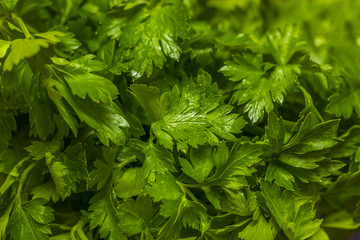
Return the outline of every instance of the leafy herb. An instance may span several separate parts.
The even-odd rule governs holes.
[[[228,239],[261,240],[311,240],[344,239],[360,229],[360,103],[359,26],[360,1],[321,0],[307,1],[163,0],[159,1],[141,0],[64,0],[0,0],[0,239],[15,239],[54,240],[63,239],[96,240],[100,239],[119,240],[185,239],[222,240]]]

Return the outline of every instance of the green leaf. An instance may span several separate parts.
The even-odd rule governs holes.
[[[102,102],[109,105],[111,104],[113,99],[119,94],[116,86],[109,80],[101,76],[90,73],[90,72],[103,70],[103,63],[91,59],[95,57],[94,55],[87,55],[82,57],[71,62],[68,62],[64,59],[52,58],[55,65],[54,67],[62,76],[70,87],[72,94],[84,99],[87,96],[95,102],[97,103]]]
[[[360,223],[354,221],[352,214],[351,214],[344,210],[340,210],[329,215],[325,218],[323,223],[322,225],[323,227],[332,228],[342,229],[351,230],[355,230],[359,228],[360,227]]]
[[[125,137],[124,133],[120,127],[129,127],[127,122],[122,115],[123,115],[120,109],[114,104],[112,106],[101,103],[96,103],[87,98],[86,99],[82,99],[71,94],[66,86],[59,82],[54,82],[59,94],[61,95],[74,110],[81,120],[85,121],[88,125],[95,129],[100,140],[104,145],[109,146],[109,140],[113,141],[115,144],[122,145],[125,141]],[[65,120],[68,118],[67,113],[60,111]],[[59,110],[61,110],[61,106],[58,105]],[[72,128],[72,124],[68,124]]]
[[[284,232],[287,237],[292,240],[295,239],[303,240],[308,238],[315,234],[319,230],[322,220],[317,219],[313,220],[315,215],[315,211],[313,209],[313,204],[310,202],[301,202],[301,200],[297,201],[293,194],[287,190],[281,192],[280,188],[277,184],[272,184],[266,181],[261,181],[261,192],[265,199],[267,205],[272,215],[280,227]]]
[[[238,237],[245,240],[261,239],[262,240],[272,240],[274,239],[270,225],[266,220],[264,216],[260,213],[257,217],[258,218],[252,220],[250,224],[247,225],[243,231],[239,232]]]
[[[14,208],[10,218],[9,227],[10,234],[12,239],[19,240],[25,239],[34,240],[46,240],[50,239],[47,235],[51,234],[51,231],[48,225],[51,222],[55,219],[51,208],[43,205],[44,201],[40,199],[34,199],[32,200],[21,204],[17,204]]]
[[[113,27],[118,21],[121,31],[118,37],[120,45],[130,50],[129,55],[125,57],[131,60],[126,64],[131,70],[131,75],[135,78],[139,78],[145,73],[149,76],[153,71],[153,63],[157,68],[162,68],[167,56],[178,61],[182,50],[177,42],[178,38],[186,39],[189,35],[190,28],[187,15],[181,1],[166,1],[166,4],[158,3],[152,9],[145,5],[139,11],[131,10],[117,13],[120,16],[126,16],[124,20],[118,18],[114,18]],[[125,19],[126,24],[122,23]]]
[[[90,188],[97,186],[96,189],[99,190],[105,187],[108,182],[108,181],[112,181],[113,174],[113,170],[115,169],[114,159],[115,157],[115,149],[103,149],[103,156],[105,161],[99,160],[100,159],[95,160],[93,164],[95,168],[95,169],[90,172],[89,177],[87,181],[87,187]]]
[[[0,196],[0,200],[2,198],[4,194],[8,191],[12,184],[19,180],[19,178],[24,167],[24,162],[26,162],[30,159],[27,155],[23,148],[19,142],[15,142],[19,145],[11,149],[9,149],[5,150],[0,153],[0,173],[2,173],[7,174],[6,178],[1,178]],[[4,176],[5,175],[1,174],[0,176]]]
[[[285,25],[284,27],[273,32],[267,35],[267,40],[266,47],[268,51],[272,54],[276,61],[279,65],[283,65],[288,64],[294,53],[298,51],[303,50],[305,43],[302,39],[300,27],[296,25]]]
[[[244,53],[241,55],[233,55],[233,61],[227,61],[223,67],[219,71],[223,73],[224,75],[229,77],[230,80],[235,81],[240,81],[245,79],[250,82],[254,82],[261,78],[265,74],[261,67],[263,63],[263,58],[261,54],[254,55],[249,53]]]
[[[211,85],[211,77],[201,72],[198,76],[199,84],[190,83],[184,87],[181,93],[178,87],[175,86],[169,96],[170,100],[170,107],[168,112],[158,121],[152,124],[151,128],[154,134],[158,139],[160,144],[171,150],[175,140],[178,149],[184,152],[188,151],[188,145],[195,148],[201,145],[208,143],[211,145],[219,145],[219,140],[216,135],[225,139],[233,141],[236,139],[231,133],[239,133],[241,128],[245,126],[245,121],[236,114],[230,114],[232,107],[225,105],[219,107],[220,96],[213,93],[217,88],[216,84]],[[201,81],[205,81],[203,86]],[[206,77],[207,80],[201,79]]]
[[[227,76],[229,76],[232,81],[241,81],[235,88],[231,100],[233,102],[237,102],[238,105],[246,104],[244,111],[249,113],[247,114],[253,123],[264,117],[264,110],[269,113],[274,108],[271,95],[277,96],[276,92],[280,88],[274,84],[271,80],[264,77],[264,72],[261,68],[262,64],[263,64],[261,55],[244,54],[243,56],[234,56],[234,62],[230,61],[226,62],[224,66],[219,70]]]
[[[157,121],[158,120],[165,115],[168,110],[169,104],[168,100],[165,94],[160,96],[160,91],[161,90],[156,87],[152,86],[148,86],[144,84],[133,84],[130,86],[131,92],[136,99],[141,105],[148,114],[152,117],[153,121]]]
[[[91,198],[90,203],[91,204],[89,208],[90,213],[88,217],[90,221],[90,228],[93,229],[99,227],[100,238],[104,238],[108,237],[109,240],[125,240],[127,239],[125,235],[119,226],[120,220],[117,209],[119,204],[113,191],[108,182],[106,187],[97,193]]]
[[[294,190],[293,184],[295,181],[295,179],[293,175],[289,173],[286,169],[282,168],[282,167],[272,163],[270,163],[267,168],[266,173],[266,180],[270,181],[275,180],[276,183],[280,186],[284,187],[288,190]]]
[[[166,201],[161,205],[160,214],[167,218],[169,218],[159,231],[159,239],[179,239],[181,229],[184,227],[189,227],[199,231],[203,234],[206,230],[208,226],[208,218],[206,212],[206,208],[201,204],[197,202],[187,200],[185,197],[181,197],[179,200]]]
[[[225,195],[226,196],[222,199],[221,206],[221,210],[230,213],[235,214],[239,216],[251,216],[258,206],[258,204],[255,196],[254,193],[249,190],[245,191],[245,189],[243,190],[234,190],[224,189]]]
[[[230,101],[235,102],[239,105],[245,105],[244,111],[247,112],[249,117],[252,122],[255,122],[262,119],[265,111],[269,114],[274,108],[273,101],[281,105],[283,101],[283,95],[292,90],[294,86],[293,82],[291,66],[283,66],[277,67],[270,77],[268,77],[262,68],[263,63],[261,55],[242,54],[244,55],[234,57],[234,61],[229,61],[224,64],[226,65],[219,70],[227,76],[229,76],[231,80],[241,82],[233,89],[235,90]]]
[[[334,114],[337,117],[344,117],[345,119],[349,119],[354,111],[355,111],[358,116],[360,116],[360,108],[358,104],[356,103],[360,102],[360,89],[358,89],[354,91],[349,93],[348,92],[340,93],[336,93],[332,95],[328,98],[329,103],[326,108],[326,109],[330,114]]]
[[[309,157],[305,157],[293,155],[285,154],[281,154],[278,159],[282,162],[291,166],[299,168],[309,169],[313,169],[319,167],[319,165],[314,162],[324,160],[321,158],[314,157],[316,158]]]
[[[177,199],[183,195],[182,191],[176,182],[175,178],[174,177],[171,173],[167,172],[163,173],[155,173],[154,175],[154,179],[152,179],[148,180],[148,185],[145,186],[145,189],[148,194],[157,202],[163,199],[169,200],[173,200]]]
[[[1,2],[4,8],[9,9],[7,10],[12,10],[17,4],[19,0],[1,0]]]
[[[327,148],[332,144],[329,142],[323,142],[326,144],[321,144],[325,139],[328,140],[335,137],[336,132],[338,128],[340,120],[337,119],[331,120],[317,124],[314,127],[311,121],[311,114],[308,114],[305,119],[301,122],[299,130],[292,139],[291,138],[285,147],[289,148],[299,144],[300,148],[300,153],[304,152],[302,148],[304,148],[303,146],[305,143],[305,152],[307,147],[310,147],[309,151],[320,150],[323,146],[323,148]],[[316,145],[312,147],[315,143],[320,140],[320,146]],[[306,144],[308,141],[312,141],[311,144]],[[297,147],[293,148],[296,152]],[[310,149],[312,148],[315,150]],[[334,143],[336,142],[331,142]]]
[[[176,172],[176,168],[174,166],[175,161],[171,152],[170,152],[166,149],[160,145],[154,144],[150,142],[144,151],[145,155],[145,161],[142,167],[142,176],[145,178],[150,178],[152,181],[154,178],[154,174],[157,173],[165,173],[168,171]]]
[[[358,187],[357,187],[360,180],[360,171],[356,171],[358,172],[350,173],[345,173],[340,176],[328,189],[325,194],[326,199],[328,200],[330,204],[337,208],[341,208],[345,204],[350,201],[351,201],[352,198],[360,196],[360,191]]]
[[[324,156],[330,149],[336,145],[336,132],[339,124],[339,120],[332,120],[318,123],[313,114],[309,113],[301,118],[292,128],[292,133],[288,131],[289,137],[285,140],[286,133],[284,123],[282,119],[277,119],[275,115],[269,114],[269,121],[268,125],[265,129],[265,141],[269,143],[262,144],[263,148],[263,154],[264,158],[269,158],[273,163],[269,164],[266,174],[266,179],[270,181],[275,180],[277,184],[284,187],[289,190],[293,190],[293,184],[295,180],[294,176],[306,183],[310,181],[317,182],[321,182],[323,177],[328,177],[333,171],[342,167],[338,163],[330,161]],[[278,141],[286,144],[280,144]],[[301,170],[306,168],[307,171]]]
[[[360,146],[360,137],[359,139],[360,131],[360,126],[358,125],[354,125],[339,137],[342,140],[339,142],[331,149],[330,156],[331,157],[335,159],[344,158],[349,157],[355,154],[358,150]]]
[[[313,210],[313,204],[308,202],[300,206],[295,219],[295,227],[294,225],[295,233],[295,239],[307,239],[317,233],[317,232],[320,228],[320,226],[322,222],[323,221],[319,219],[313,220],[315,216],[315,210]]]
[[[233,81],[241,82],[234,87],[235,92],[232,94],[231,101],[240,105],[245,105],[244,112],[247,112],[250,119],[253,123],[263,119],[265,112],[270,113],[274,108],[274,103],[282,104],[284,99],[284,95],[291,92],[295,89],[298,78],[301,72],[299,64],[288,64],[295,53],[303,49],[304,42],[301,41],[301,37],[299,33],[299,28],[292,25],[286,25],[285,27],[267,35],[267,42],[264,50],[270,52],[275,60],[276,64],[268,62],[263,63],[263,56],[260,54],[243,53],[242,55],[235,55],[233,61],[227,61],[220,70]]]
[[[195,149],[191,149],[190,154],[190,163],[187,159],[179,158],[180,164],[182,167],[182,171],[189,176],[199,183],[203,183],[207,178],[212,170],[214,166],[214,162],[211,155],[212,153],[211,149],[202,147],[203,148]]]
[[[207,117],[212,125],[209,130],[221,138],[233,141],[237,140],[236,139],[236,137],[232,134],[236,133],[240,133],[242,128],[246,125],[246,121],[242,118],[237,115],[239,114],[230,114],[233,109],[234,108],[228,105],[223,105],[215,110],[208,114]]]
[[[279,99],[280,102],[282,102],[282,98],[283,98],[281,94],[285,95],[287,91],[288,92],[292,92],[294,89],[301,71],[300,67],[302,66],[298,64],[289,64],[287,65],[278,65],[271,74],[271,76],[270,76],[278,85],[282,87],[281,91],[277,92],[278,95],[274,96],[272,96],[274,100],[275,99]]]
[[[30,125],[35,128],[35,130],[41,138],[45,139],[47,137],[52,133],[54,132],[55,128],[54,120],[53,118],[54,114],[52,110],[49,106],[43,105],[38,104],[34,102],[31,107],[30,109],[29,116]]]
[[[217,139],[207,128],[211,126],[210,122],[206,119],[206,115],[202,113],[198,110],[193,108],[188,100],[179,99],[170,109],[167,115],[164,116],[160,121],[156,122],[152,125],[152,129],[155,135],[159,140],[160,144],[164,145],[167,149],[172,149],[174,143],[172,139],[175,139],[178,143],[180,148],[187,149],[187,144],[195,148],[199,145],[206,144],[209,140],[216,143]],[[195,136],[197,137],[190,137]]]
[[[137,167],[133,168],[126,169],[124,173],[123,173],[120,178],[117,174],[114,178],[114,189],[115,193],[118,198],[128,198],[136,196],[143,192],[144,184],[144,182],[141,175],[141,168]]]
[[[266,139],[272,147],[274,152],[278,152],[282,147],[284,143],[285,137],[285,128],[282,117],[278,118],[276,117],[275,113],[271,112],[268,117],[268,124],[265,128],[265,135]]]
[[[38,198],[40,199],[44,199],[47,201],[53,200],[51,201],[56,202],[60,199],[60,195],[56,188],[55,184],[53,181],[49,181],[45,183],[37,186],[35,187],[31,190],[31,194],[32,194],[34,199]]]
[[[227,156],[218,156],[225,162],[220,162],[215,160],[216,167],[216,171],[212,176],[207,179],[206,184],[221,186],[229,189],[238,190],[247,184],[243,176],[250,176],[255,171],[250,167],[262,160],[258,157],[262,151],[258,145],[247,143],[243,143],[243,145],[239,139],[233,146],[229,155],[227,159],[225,157]]]
[[[11,42],[10,41],[0,40],[0,58],[2,58],[6,55],[7,51],[11,44]]]
[[[47,142],[33,141],[30,146],[26,147],[25,150],[28,151],[30,156],[35,160],[40,160],[46,157],[48,153],[53,154],[59,152],[61,148],[61,143],[58,141]]]
[[[321,228],[320,228],[318,232],[314,235],[309,238],[309,240],[330,240],[330,239],[327,233]]]
[[[6,228],[7,230],[7,226],[9,222],[10,214],[12,209],[11,207],[7,207],[9,208],[4,212],[0,218],[0,237],[4,240],[7,233]]]
[[[121,219],[119,223],[120,228],[129,236],[132,236],[144,232],[148,226],[151,221],[153,214],[153,208],[151,198],[140,196],[135,200],[131,198],[126,200],[121,204],[119,206],[119,218]]]
[[[73,111],[69,105],[64,99],[61,95],[54,87],[54,80],[50,77],[46,77],[43,81],[47,89],[49,97],[54,103],[57,107],[58,111],[64,120],[68,125],[71,129],[74,134],[77,135],[78,131],[78,124],[77,119],[73,115]]]
[[[11,71],[15,65],[18,65],[23,59],[31,57],[35,55],[39,52],[41,48],[48,48],[49,46],[49,41],[42,39],[38,38],[40,39],[15,39],[11,44],[11,50],[4,63],[3,70],[6,71]]]
[[[46,163],[49,169],[51,175],[53,179],[57,190],[60,194],[62,199],[64,199],[69,196],[70,196],[72,192],[76,192],[77,188],[77,183],[83,180],[87,180],[88,175],[86,167],[86,160],[85,153],[82,149],[82,147],[79,143],[73,146],[70,146],[58,155],[54,157],[46,157]]]

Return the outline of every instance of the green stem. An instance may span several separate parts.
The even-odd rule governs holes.
[[[133,156],[129,158],[123,162],[119,163],[120,164],[115,164],[115,168],[117,169],[121,169],[128,164],[132,162],[135,162],[136,161],[136,157],[134,156]]]
[[[19,182],[19,184],[16,196],[15,198],[17,198],[21,204],[21,195],[23,187],[25,183],[25,181],[27,178],[27,176],[32,169],[36,166],[37,162],[34,162],[28,166],[21,175]]]
[[[321,115],[314,105],[313,102],[312,98],[308,91],[303,87],[299,85],[298,88],[299,86],[299,88],[302,92],[304,96],[305,103],[305,107],[311,107],[314,112],[318,117],[321,121],[324,121]]]
[[[193,201],[198,202],[198,201],[194,194],[181,182],[177,180],[176,181],[176,182],[183,192],[185,196],[186,194],[190,196],[190,197]]]
[[[36,164],[36,162],[34,162],[25,169],[20,178],[17,193],[14,199],[12,199],[12,200],[7,208],[6,212],[4,213],[2,217],[5,216],[9,216],[11,211],[12,211],[13,207],[17,201],[20,205],[21,203],[21,194],[23,186],[29,172],[33,169]],[[30,158],[28,157],[27,157],[23,159],[17,164],[20,164],[24,162]]]
[[[77,240],[75,233],[77,233],[77,236],[82,240],[89,240],[85,233],[84,232],[82,228],[87,223],[83,218],[81,219],[80,219],[78,223],[71,229],[70,235],[72,240]]]
[[[187,188],[202,188],[203,186],[203,184],[190,184],[182,183],[182,185],[183,185]]]
[[[30,159],[30,157],[25,157],[19,161],[8,175],[5,181],[0,188],[0,197],[6,192],[11,185],[15,182],[16,178],[12,173],[13,171],[17,171],[17,167],[18,168],[26,161]]]
[[[50,227],[58,228],[62,230],[70,230],[74,227],[66,225],[64,225],[64,224],[50,223],[50,225],[49,223]]]
[[[70,13],[73,6],[72,1],[73,0],[66,0],[66,6],[61,18],[61,25],[64,25]]]
[[[85,233],[84,232],[82,228],[78,228],[77,232],[79,237],[80,237],[81,240],[89,240]]]
[[[25,38],[32,39],[33,39],[33,37],[29,31],[25,24],[21,18],[14,14],[12,14],[13,19],[16,20],[23,32],[25,36]]]

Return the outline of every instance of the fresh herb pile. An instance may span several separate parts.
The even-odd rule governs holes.
[[[226,240],[233,239],[256,240],[305,240],[346,239],[360,228],[360,62],[360,1],[336,0],[111,0],[0,0],[0,239],[29,240],[116,240],[187,239]]]

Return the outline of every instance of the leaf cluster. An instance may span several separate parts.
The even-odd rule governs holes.
[[[360,229],[360,40],[360,1],[322,0],[305,1],[217,0],[63,0],[0,0],[0,239],[19,240],[156,240],[215,240],[235,239],[250,240],[313,240],[344,239]]]

